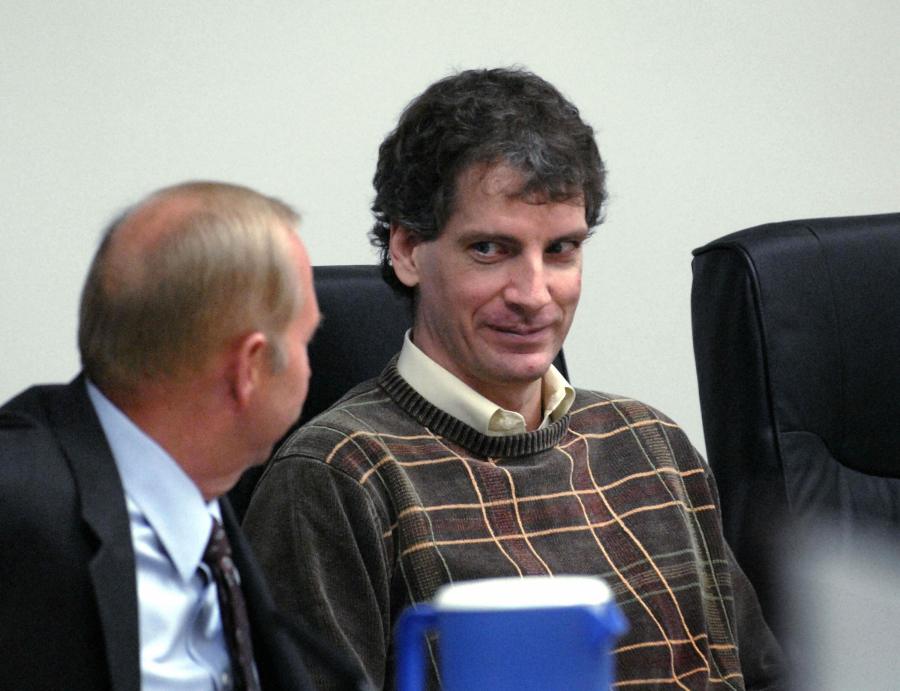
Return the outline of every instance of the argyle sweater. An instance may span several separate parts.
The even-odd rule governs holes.
[[[708,467],[674,422],[636,400],[579,390],[569,414],[543,429],[513,436],[485,436],[428,403],[399,376],[394,360],[378,378],[354,388],[334,406],[294,433],[277,452],[255,491],[244,526],[268,576],[278,606],[289,616],[304,619],[365,670],[375,688],[393,689],[392,624],[408,604],[430,599],[442,583],[484,577],[565,574],[595,574],[606,580],[631,627],[615,647],[616,689],[779,689],[780,652],[760,614],[755,594],[723,540],[716,489]],[[333,688],[314,660],[307,661],[321,689]],[[438,685],[432,653],[432,688]]]

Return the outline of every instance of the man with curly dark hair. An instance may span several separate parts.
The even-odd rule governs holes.
[[[415,290],[398,281],[390,262],[390,227],[398,225],[413,231],[425,241],[435,239],[450,217],[457,194],[457,178],[463,170],[475,164],[504,162],[521,176],[518,195],[540,195],[550,201],[561,202],[578,198],[584,207],[585,222],[590,229],[601,221],[602,208],[606,199],[605,170],[594,137],[593,129],[580,118],[578,109],[546,82],[526,72],[496,69],[464,72],[433,84],[405,110],[396,129],[382,143],[373,183],[377,193],[372,209],[376,219],[370,239],[380,249],[383,273],[388,283],[411,296]]]
[[[373,242],[380,247],[385,279],[414,300],[414,325],[397,356],[377,379],[364,383],[290,437],[264,473],[244,523],[270,578],[278,603],[293,617],[311,619],[335,645],[357,659],[376,688],[393,687],[392,627],[407,605],[430,599],[441,584],[480,577],[591,573],[606,579],[631,627],[615,651],[618,684],[634,688],[777,689],[781,655],[760,613],[754,592],[723,540],[715,485],[708,467],[677,425],[659,412],[633,399],[572,388],[552,364],[569,330],[581,292],[582,245],[602,217],[606,176],[591,128],[556,88],[534,74],[518,69],[470,70],[438,81],[412,102],[381,146],[375,179]],[[439,687],[439,669],[432,663],[431,687]],[[326,674],[318,674],[320,688],[332,688]]]

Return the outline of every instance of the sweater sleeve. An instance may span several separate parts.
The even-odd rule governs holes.
[[[244,522],[244,528],[267,577],[277,608],[288,617],[303,621],[343,656],[359,665],[374,688],[383,688],[390,637],[390,564],[383,536],[387,532],[369,495],[353,478],[319,460],[293,455],[277,458],[267,470],[255,491]],[[306,659],[317,689],[339,689],[338,683],[316,659]]]
[[[742,673],[747,691],[778,691],[787,688],[785,663],[782,650],[765,620],[754,588],[735,558],[732,549],[722,536],[722,540],[731,573],[735,616],[737,623],[737,642]],[[710,493],[716,506],[717,524],[721,531],[721,506],[716,483],[710,467],[700,454],[694,449],[694,454],[704,468]]]

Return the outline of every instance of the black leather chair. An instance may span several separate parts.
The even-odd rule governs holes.
[[[692,305],[694,347],[707,453],[720,490],[725,534],[740,563],[756,587],[766,615],[778,635],[788,635],[781,584],[796,541],[806,528],[824,521],[836,526],[835,547],[862,532],[896,536],[900,527],[900,423],[900,213],[872,216],[806,220],[768,224],[727,235],[694,251]]]
[[[308,395],[301,417],[288,433],[323,411],[354,386],[379,374],[387,363],[401,348],[405,332],[412,325],[412,313],[409,301],[391,289],[383,279],[378,265],[335,265],[313,267],[314,285],[323,320],[309,347],[309,358],[312,371]],[[228,496],[239,518],[243,518],[253,489],[262,472],[262,467],[249,469]],[[564,355],[561,351],[553,364],[568,378]]]

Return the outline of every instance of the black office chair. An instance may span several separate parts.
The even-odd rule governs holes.
[[[766,616],[779,636],[786,632],[780,587],[795,539],[809,526],[826,520],[839,526],[836,543],[863,531],[895,536],[900,526],[900,429],[900,214],[807,220],[768,224],[730,234],[694,251],[692,305],[694,347],[707,452],[720,490],[725,536],[757,590]]]
[[[336,265],[313,267],[314,285],[323,320],[309,347],[309,358],[312,372],[308,395],[301,417],[288,433],[325,410],[353,386],[379,375],[387,363],[401,348],[405,332],[412,324],[412,313],[409,301],[392,290],[383,279],[378,265]],[[247,470],[228,496],[239,518],[243,518],[253,489],[262,472],[262,467]],[[553,363],[562,374],[569,377],[562,350]]]

